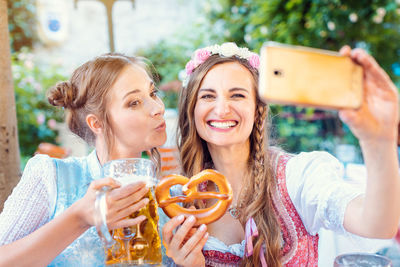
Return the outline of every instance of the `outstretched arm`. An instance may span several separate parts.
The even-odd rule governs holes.
[[[367,186],[365,195],[350,202],[346,210],[344,220],[344,226],[346,230],[355,234],[372,238],[390,238],[395,235],[400,217],[400,185],[399,168],[397,152],[397,128],[399,121],[399,109],[397,88],[376,61],[362,49],[351,50],[348,46],[342,48],[341,53],[350,56],[355,62],[363,67],[364,73],[364,98],[363,105],[358,110],[341,110],[338,115],[350,128],[359,141],[367,171]]]

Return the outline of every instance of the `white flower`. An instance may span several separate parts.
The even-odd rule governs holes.
[[[239,50],[237,54],[242,58],[247,59],[251,56],[251,53],[248,48],[244,47],[240,48],[239,49]]]
[[[42,91],[42,87],[40,83],[35,82],[33,86],[36,92],[39,93]]]
[[[335,30],[335,23],[331,21],[330,20],[327,24],[328,29],[331,31]]]
[[[213,54],[218,54],[220,50],[220,46],[218,44],[214,44],[216,45],[213,45],[205,48],[208,50]]]
[[[382,23],[383,19],[384,18],[378,15],[375,15],[373,18],[373,22],[377,24],[378,24]]]
[[[222,55],[226,57],[230,57],[238,53],[238,48],[236,44],[231,42],[227,42],[229,43],[225,43],[220,46],[220,50]]]
[[[25,53],[21,53],[19,54],[18,54],[17,58],[19,59],[17,60],[24,61],[25,60],[27,56],[26,55]]]
[[[358,20],[358,15],[355,13],[351,13],[349,16],[349,20],[353,23],[357,22]]]
[[[27,60],[24,62],[24,66],[29,70],[32,70],[34,66],[34,64],[32,60]]]
[[[182,81],[187,78],[187,75],[185,70],[180,70],[182,71],[179,71],[178,76],[178,78],[181,82]]]
[[[24,78],[24,82],[27,84],[34,84],[35,80],[33,76],[27,76]]]
[[[239,10],[240,9],[236,6],[234,6],[231,8],[231,12],[234,14],[237,14]]]
[[[385,8],[381,7],[376,10],[376,11],[379,16],[384,17],[386,13],[386,12]]]
[[[247,43],[251,42],[252,38],[250,34],[245,34],[244,39],[246,43]]]
[[[263,35],[267,35],[268,33],[269,32],[267,27],[265,26],[261,26],[260,29],[260,33]]]
[[[224,36],[227,37],[229,37],[231,34],[229,30],[227,28],[224,32]]]
[[[18,72],[13,72],[13,78],[15,79],[19,79],[21,76],[22,75]]]

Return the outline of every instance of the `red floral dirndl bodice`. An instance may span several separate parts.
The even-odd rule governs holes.
[[[278,215],[282,233],[283,245],[281,250],[282,254],[282,265],[289,267],[308,266],[306,267],[318,266],[318,235],[312,236],[307,231],[289,196],[286,185],[286,165],[291,156],[291,155],[282,153],[277,156],[276,170],[277,188],[273,197],[274,205]],[[206,262],[206,266],[240,266],[241,257],[230,253],[223,253],[219,251],[211,250],[203,251]]]

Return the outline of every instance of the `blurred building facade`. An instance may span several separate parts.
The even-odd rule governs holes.
[[[41,61],[57,63],[63,67],[68,76],[79,65],[96,56],[110,51],[106,9],[102,2],[93,0],[78,0],[75,6],[73,0],[57,0],[61,2],[54,6],[49,1],[47,16],[45,10],[41,12],[45,18],[38,18],[44,21],[50,16],[55,16],[61,5],[63,9],[59,15],[61,26],[68,30],[61,35],[55,36],[59,42],[47,41],[41,32],[43,42],[36,44],[33,52]],[[135,54],[136,50],[147,46],[165,38],[171,38],[187,25],[194,23],[199,5],[195,0],[134,0],[136,1],[118,0],[113,7],[113,19],[115,51],[131,55]],[[70,155],[79,156],[87,154],[90,148],[77,137],[70,133],[65,125],[58,125],[60,132],[59,136],[61,145],[70,151]],[[46,5],[46,0],[41,1]],[[42,9],[47,7],[42,5]]]
[[[121,0],[115,2],[113,9],[113,15],[115,51],[133,55],[137,49],[145,47],[163,38],[173,38],[174,34],[187,25],[193,22],[196,18],[196,13],[199,3],[194,0],[135,0],[133,6],[131,1]],[[56,45],[46,45],[38,43],[35,47],[35,54],[42,56],[42,60],[52,60],[61,63],[66,67],[68,71],[71,71],[80,64],[94,57],[103,53],[109,52],[109,43],[106,10],[105,6],[99,1],[91,0],[78,0],[75,8],[73,0],[57,0],[58,2],[62,1],[65,8],[65,14],[63,14],[63,21],[66,17],[66,28],[68,28],[64,42]],[[61,2],[57,4],[61,6]]]

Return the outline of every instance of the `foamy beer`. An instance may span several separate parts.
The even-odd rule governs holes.
[[[147,185],[150,189],[145,197],[149,198],[149,203],[140,210],[130,215],[130,218],[134,218],[140,215],[144,215],[147,219],[139,224],[128,227],[112,230],[108,230],[106,223],[106,193],[111,189],[106,187],[98,191],[95,204],[95,222],[97,231],[105,246],[105,261],[106,265],[117,265],[122,263],[126,266],[144,265],[149,266],[161,266],[162,261],[161,248],[161,242],[158,230],[158,214],[157,210],[158,206],[154,198],[154,189],[157,183],[155,166],[153,162],[147,159],[136,158],[130,159],[122,159],[110,161],[103,166],[103,171],[104,177],[111,177],[120,182],[123,186],[138,181],[145,181]]]

